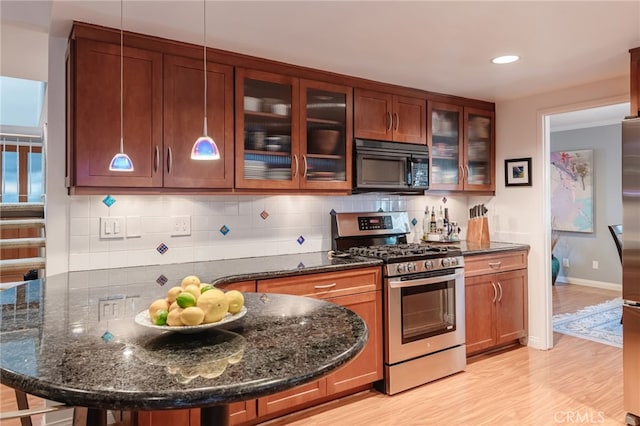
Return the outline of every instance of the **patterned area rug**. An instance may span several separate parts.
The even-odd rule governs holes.
[[[600,304],[586,307],[576,312],[572,313],[555,315],[553,318],[553,330],[556,332],[573,336],[617,347],[622,347],[622,326],[620,323],[622,312],[622,298],[617,298]]]

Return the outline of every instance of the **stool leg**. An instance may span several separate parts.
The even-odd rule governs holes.
[[[26,393],[16,389],[15,392],[16,399],[19,410],[29,409],[29,407]],[[21,423],[21,426],[32,426],[31,417],[25,417],[20,419]]]

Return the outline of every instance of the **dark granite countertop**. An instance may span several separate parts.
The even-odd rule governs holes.
[[[461,241],[455,244],[460,246],[461,249],[464,256],[476,255],[517,250],[529,250],[530,246],[526,244],[499,242],[492,241],[487,244],[472,243],[467,241]]]
[[[132,286],[139,293],[137,310],[146,309],[146,301],[156,298],[157,292],[148,285],[110,285],[105,287],[76,289],[65,288],[66,278],[52,277],[45,280],[34,280],[1,293],[6,299],[13,289],[20,303],[8,304],[4,299],[0,320],[0,378],[2,383],[34,395],[76,406],[107,409],[142,410],[202,407],[249,399],[286,389],[322,376],[351,359],[365,346],[368,332],[364,321],[348,309],[325,301],[295,296],[269,294],[245,293],[247,315],[222,330],[214,329],[195,334],[163,332],[136,324],[128,298],[109,298],[116,294],[130,295]],[[122,304],[119,316],[106,309],[104,302]],[[112,339],[105,338],[106,331],[112,335]]]

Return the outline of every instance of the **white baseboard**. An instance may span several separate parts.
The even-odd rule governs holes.
[[[535,336],[528,336],[527,341],[527,346],[535,349],[544,350],[550,349],[551,348],[547,346],[542,338]]]
[[[618,283],[613,283],[600,281],[590,280],[579,278],[572,277],[558,276],[557,281],[569,284],[579,285],[610,290],[621,291],[622,289],[622,285]]]

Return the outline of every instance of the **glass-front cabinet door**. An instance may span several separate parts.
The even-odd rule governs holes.
[[[301,171],[301,158],[299,152],[299,108],[298,79],[288,76],[238,68],[236,74],[236,188],[282,189],[297,188]]]
[[[306,80],[300,80],[301,106],[301,128],[302,176],[300,184],[301,188],[320,189],[351,189],[351,168],[352,130],[353,95],[351,87]]]
[[[429,188],[435,190],[463,190],[464,175],[462,142],[463,144],[463,107],[449,104],[429,102],[427,113],[429,119],[428,128],[428,139],[430,146],[430,167],[431,179]]]
[[[486,191],[491,191],[495,190],[495,184],[494,180],[495,172],[494,150],[495,142],[495,127],[494,112],[485,110],[470,108],[464,108],[464,125],[465,131],[464,136],[465,156],[464,160],[465,180],[465,190]]]

